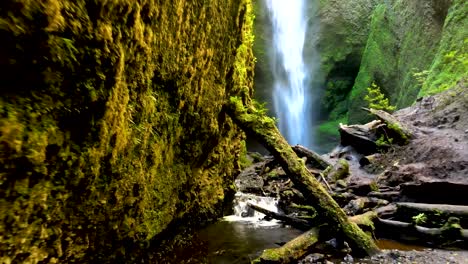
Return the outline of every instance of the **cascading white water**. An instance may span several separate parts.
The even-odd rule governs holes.
[[[235,195],[235,198],[233,202],[234,215],[224,217],[224,220],[229,221],[237,221],[248,222],[256,226],[272,226],[281,224],[276,220],[265,221],[264,219],[265,215],[250,208],[246,203],[251,203],[273,212],[279,212],[278,206],[278,201],[276,198],[268,197],[264,197],[258,196],[251,194],[245,194],[241,192],[237,192]]]
[[[309,70],[303,58],[305,38],[307,29],[307,25],[305,12],[306,8],[306,0],[265,0],[269,11],[273,30],[273,50],[271,54],[271,67],[274,78],[273,98],[274,108],[278,122],[279,128],[290,144],[301,144],[311,148],[313,144],[313,138],[311,126],[311,94],[308,88],[308,80]]]

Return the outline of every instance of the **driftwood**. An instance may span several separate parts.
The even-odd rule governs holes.
[[[414,211],[417,213],[432,213],[437,212],[438,214],[442,214],[450,216],[468,218],[468,206],[453,205],[441,204],[435,204],[415,203],[396,203],[398,209],[402,209],[408,211]]]
[[[251,263],[297,263],[297,261],[307,254],[310,249],[318,242],[319,235],[319,231],[317,228],[313,228],[282,246],[282,247],[274,249],[269,249],[265,250],[260,257]]]
[[[453,216],[457,216],[468,217],[468,206],[451,205],[443,204],[434,204],[414,203],[397,203],[398,208],[402,208],[411,209],[420,212],[431,212],[438,211],[438,212]]]
[[[376,192],[374,191],[367,194],[368,197],[373,197],[386,200],[391,202],[399,199],[400,193],[399,191],[394,191],[380,192]]]
[[[381,218],[384,217],[388,217],[392,216],[396,213],[397,209],[396,205],[392,204],[389,204],[389,205],[381,207],[378,208],[373,211]]]
[[[409,129],[396,118],[390,114],[382,110],[371,109],[363,108],[365,110],[369,112],[375,116],[386,124],[386,131],[388,137],[393,139],[395,141],[392,143],[403,144],[407,144],[412,136],[413,135],[410,129]]]
[[[306,157],[308,163],[311,163],[312,167],[322,170],[326,169],[328,167],[333,165],[322,157],[322,156],[315,152],[305,147],[300,145],[297,145],[292,147],[292,148],[296,154],[300,157]]]
[[[303,230],[307,230],[311,228],[312,226],[310,222],[302,219],[300,219],[283,214],[274,212],[271,211],[256,205],[249,203],[247,203],[248,206],[254,210],[255,210],[264,214],[268,217],[282,221],[285,224],[290,225],[298,229]]]
[[[332,227],[338,234],[342,234],[350,245],[356,255],[370,255],[377,252],[378,249],[374,241],[355,224],[349,221],[344,212],[324,188],[307,169],[304,163],[296,154],[291,147],[278,130],[273,119],[265,116],[264,112],[258,110],[248,102],[246,108],[241,98],[231,97],[226,110],[235,123],[247,133],[254,137],[276,158],[292,181],[297,189],[303,194],[308,204],[312,205],[317,209],[318,215]]]
[[[464,229],[455,229],[455,233],[453,228],[451,229],[446,227],[438,228],[428,228],[416,225],[409,223],[385,219],[377,218],[377,222],[382,228],[387,230],[387,232],[395,235],[399,235],[399,239],[404,239],[410,237],[415,237],[420,239],[426,242],[431,241],[439,241],[445,236],[451,239],[463,240],[464,242],[468,242],[468,230]]]
[[[360,197],[358,198],[353,200],[348,203],[343,209],[348,215],[354,215],[361,212],[365,209],[372,208],[378,206],[384,206],[389,204],[389,202],[388,201],[376,198],[368,197]]]
[[[340,124],[339,129],[342,146],[350,146],[354,147],[356,151],[365,155],[370,155],[376,153],[378,149],[376,142],[377,139],[375,130],[382,126],[381,121],[373,121],[364,125],[346,125]]]

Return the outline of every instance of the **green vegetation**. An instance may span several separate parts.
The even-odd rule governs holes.
[[[394,70],[397,66],[397,60],[392,51],[395,51],[396,39],[395,34],[391,27],[391,22],[389,21],[388,8],[384,3],[377,6],[372,16],[371,29],[362,60],[361,67],[352,90],[350,99],[349,118],[349,123],[362,123],[370,120],[369,116],[363,115],[361,108],[367,104],[364,98],[368,91],[366,87],[371,87],[372,82],[378,82],[383,93],[387,94],[390,89],[394,84],[396,77]]]
[[[454,86],[468,70],[467,53],[468,41],[466,37],[467,20],[466,15],[467,5],[466,1],[432,1],[428,2],[393,0],[376,5],[367,4],[356,1],[346,1],[346,4],[322,0],[319,13],[328,15],[323,19],[324,27],[332,29],[320,36],[318,42],[321,50],[326,89],[324,103],[324,109],[333,121],[348,115],[349,123],[362,123],[370,120],[360,111],[366,104],[364,97],[367,92],[366,88],[374,82],[380,86],[381,92],[389,98],[389,105],[395,105],[397,109],[411,105],[419,95],[419,97],[437,93]],[[344,20],[350,23],[357,19],[356,13],[363,14],[371,14],[371,21],[358,23],[363,29],[357,30],[339,18],[332,20],[328,19],[335,15],[343,17],[355,17]],[[349,52],[353,47],[357,48],[355,40],[360,40],[366,46],[361,51]],[[334,41],[332,35],[336,38],[348,35],[354,40]],[[347,79],[353,82],[351,92],[344,83]],[[340,56],[342,60],[329,59],[335,56]],[[357,75],[353,75],[355,67],[359,68]]]
[[[364,98],[364,99],[368,104],[368,108],[372,108],[378,110],[383,110],[390,113],[394,111],[396,107],[389,104],[389,101],[381,91],[380,87],[375,84],[375,82],[373,82],[371,86],[367,88],[367,92],[368,92]]]
[[[421,213],[417,215],[412,217],[413,223],[413,224],[417,225],[421,225],[427,222],[427,218],[426,214],[422,213]]]
[[[340,117],[339,119],[335,120],[330,120],[323,123],[319,125],[319,133],[322,135],[328,135],[337,138],[339,137],[339,130],[338,130],[340,122],[342,124],[346,124],[347,122],[347,117]]]
[[[427,78],[422,87],[419,96],[424,96],[438,93],[453,87],[457,82],[466,77],[468,70],[468,40],[467,35],[468,21],[467,17],[468,3],[462,0],[454,0],[449,10],[443,26],[442,37],[440,44],[434,59],[428,71],[429,71]]]
[[[4,5],[0,15],[0,34],[3,40],[0,50],[4,72],[0,76],[0,185],[2,191],[0,225],[2,237],[0,262],[15,262],[34,263],[100,262],[129,256],[138,244],[146,245],[172,223],[200,219],[216,218],[222,212],[221,208],[234,176],[240,168],[238,162],[244,135],[222,111],[230,95],[241,95],[247,101],[251,93],[254,60],[251,49],[253,15],[250,1],[193,1],[142,2],[138,1],[100,1],[68,0],[34,1],[18,0],[18,5]]]

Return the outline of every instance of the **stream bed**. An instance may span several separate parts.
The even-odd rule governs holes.
[[[264,249],[278,247],[300,235],[303,231],[291,227],[285,226],[279,222],[273,219],[265,219],[265,215],[251,209],[247,203],[252,203],[272,211],[278,212],[278,200],[274,198],[257,196],[252,194],[247,194],[238,192],[235,196],[233,203],[233,215],[227,216],[191,234],[188,242],[173,248],[171,255],[164,263],[201,263],[224,264],[238,264],[249,263],[260,255]],[[376,242],[381,249],[396,249],[402,251],[420,251],[425,249],[424,247],[407,244],[385,239],[380,239]],[[375,263],[372,261],[363,259],[363,263]],[[337,263],[341,263],[341,259],[336,259]]]

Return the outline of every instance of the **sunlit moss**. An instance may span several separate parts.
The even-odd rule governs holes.
[[[223,107],[229,95],[241,95],[248,100],[251,89],[253,62],[251,47],[253,39],[251,31],[252,19],[250,1],[170,1],[75,1],[67,0],[33,1],[19,0],[18,8],[0,14],[0,33],[3,38],[0,53],[8,65],[0,77],[1,88],[0,107],[0,159],[4,165],[0,170],[1,200],[0,232],[5,235],[0,246],[0,252],[8,252],[0,262],[8,262],[25,252],[31,252],[29,258],[15,261],[35,263],[39,261],[68,262],[92,258],[95,263],[101,258],[111,259],[131,252],[124,245],[147,243],[176,220],[185,219],[188,213],[205,218],[216,217],[221,213],[221,205],[239,167],[240,146],[244,136],[224,114]],[[107,252],[105,256],[92,252]]]

